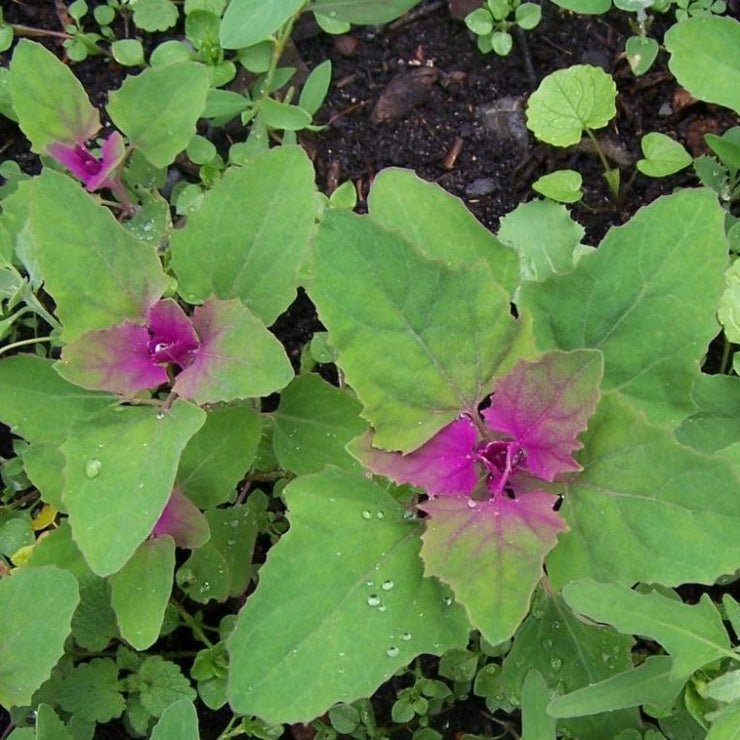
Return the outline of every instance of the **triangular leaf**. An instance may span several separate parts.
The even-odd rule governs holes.
[[[285,722],[306,721],[326,711],[336,700],[349,702],[372,693],[377,686],[420,653],[440,654],[450,647],[464,647],[469,628],[462,611],[435,579],[424,577],[419,552],[419,523],[405,519],[403,508],[383,490],[364,477],[329,468],[321,474],[299,478],[284,490],[292,527],[269,553],[267,563],[261,568],[259,587],[242,611],[228,644],[230,655],[229,691],[231,704],[239,713],[256,714],[268,721]]]
[[[466,608],[470,621],[491,644],[497,644],[509,638],[527,614],[532,593],[542,577],[542,566],[545,556],[555,545],[558,533],[567,530],[565,522],[553,509],[557,497],[541,492],[528,492],[514,500],[502,495],[488,501],[477,501],[455,497],[442,497],[420,505],[430,515],[423,537],[422,557],[425,564],[425,573],[437,576],[452,588],[458,601]]]
[[[611,230],[594,253],[580,260],[573,272],[541,282],[522,285],[520,307],[532,311],[538,345],[542,348],[594,347],[603,350],[605,362],[604,387],[618,389],[640,404],[652,420],[676,422],[694,410],[688,396],[707,346],[719,331],[715,311],[724,286],[723,271],[728,257],[723,225],[724,215],[714,194],[707,190],[684,190],[657,200],[637,213],[626,225]]]
[[[516,355],[527,355],[530,342],[527,321],[514,319],[510,314],[508,292],[497,284],[486,263],[454,270],[425,258],[396,232],[387,231],[368,219],[340,211],[326,212],[316,245],[316,275],[309,290],[339,354],[338,362],[365,407],[364,415],[377,430],[374,442],[378,447],[408,451],[419,446],[466,409],[474,409],[492,387],[494,376],[505,373]]]
[[[66,460],[64,501],[68,509],[74,538],[93,571],[105,577],[119,570],[151,532],[163,510],[172,490],[180,454],[186,442],[205,421],[205,411],[178,399],[165,414],[152,407],[119,407],[76,425],[73,433],[62,447]]]

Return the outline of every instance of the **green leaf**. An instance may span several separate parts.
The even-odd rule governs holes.
[[[228,598],[242,595],[246,589],[252,574],[252,556],[258,532],[258,521],[254,510],[247,504],[204,512],[211,532],[211,538],[193,553],[177,572],[177,583],[191,599],[200,603],[206,603],[213,599],[222,602]]]
[[[165,609],[171,595],[175,562],[175,544],[172,538],[166,535],[150,539],[142,543],[121,570],[110,577],[113,608],[116,614],[121,635],[133,647],[138,650],[144,650],[152,646],[159,636],[163,621]]]
[[[582,183],[582,176],[578,172],[568,169],[555,171],[540,177],[532,184],[532,188],[537,192],[544,196],[553,200],[565,203],[574,203],[579,201],[583,198],[583,193],[581,189]]]
[[[209,79],[205,65],[187,61],[161,67],[149,68],[135,76],[129,76],[118,90],[110,93],[107,111],[116,125],[155,167],[165,167],[173,162],[177,154],[186,148],[195,131],[195,123],[202,114],[209,88]]]
[[[40,176],[20,184],[18,190],[3,203],[6,210],[3,215],[16,223],[20,241],[26,244],[29,251],[40,266],[46,289],[54,298],[57,314],[63,325],[62,339],[69,341],[89,330],[106,328],[127,319],[140,320],[147,308],[159,298],[167,285],[168,279],[164,274],[154,246],[143,244],[119,224],[110,210],[103,206],[65,175],[46,170]]]
[[[698,408],[696,412],[687,418],[676,431],[676,436],[679,441],[701,451],[709,453],[717,452],[737,442],[740,438],[740,377],[724,375],[702,375],[696,378],[692,391],[692,400]]]
[[[703,690],[703,695],[721,702],[735,702],[740,700],[740,670],[732,670],[719,676],[706,685]]]
[[[711,583],[722,574],[734,572],[740,559],[740,545],[734,531],[740,524],[740,501],[737,496],[738,477],[728,462],[701,454],[679,444],[667,428],[646,422],[643,415],[616,394],[604,394],[583,438],[584,447],[577,457],[584,470],[569,484],[560,513],[568,522],[571,531],[562,536],[547,560],[548,573],[555,587],[578,578],[589,577],[604,581],[660,583],[669,586],[690,582]]]
[[[574,256],[581,243],[584,233],[583,227],[572,219],[565,207],[545,200],[535,200],[522,204],[501,219],[498,237],[503,243],[511,247],[519,256],[520,274],[522,280],[530,280],[541,281],[554,274],[569,272],[575,264]]]
[[[704,16],[691,18],[671,26],[665,34],[664,43],[670,54],[668,66],[680,84],[698,99],[719,104],[740,112],[740,22],[730,17]]]
[[[183,297],[191,303],[203,301],[211,294],[223,299],[238,298],[269,326],[293,300],[299,280],[298,275],[314,230],[315,195],[313,167],[305,154],[300,148],[278,147],[254,158],[246,167],[233,167],[206,195],[201,209],[190,216],[185,227],[174,232],[171,239],[172,261]]]
[[[541,6],[530,2],[525,2],[515,9],[515,19],[518,26],[525,30],[532,30],[540,23],[542,12]]]
[[[180,460],[177,476],[178,486],[199,508],[212,508],[228,501],[235,495],[235,488],[254,461],[261,434],[261,424],[259,414],[248,405],[208,408],[205,424],[187,443]]]
[[[314,68],[310,73],[303,85],[300,95],[298,105],[312,116],[319,110],[326,96],[331,82],[332,68],[330,60],[326,60]]]
[[[637,668],[617,674],[597,683],[591,684],[554,699],[547,708],[549,715],[562,718],[587,716],[647,704],[658,707],[669,707],[685,685],[685,677],[672,677],[673,660],[670,656],[653,655]]]
[[[369,215],[372,220],[387,229],[398,231],[428,258],[442,260],[450,267],[468,266],[482,258],[487,261],[498,282],[512,293],[518,281],[515,255],[475,218],[461,200],[451,195],[437,185],[423,180],[410,171],[397,168],[389,168],[380,172],[374,180],[368,198]]]
[[[41,704],[38,708],[36,716],[36,733],[35,737],[39,740],[75,740],[71,730],[62,721],[48,704]]]
[[[143,44],[137,39],[124,39],[115,41],[111,45],[111,52],[115,60],[120,64],[124,66],[143,66],[145,63]]]
[[[521,292],[520,308],[533,313],[535,335],[541,349],[591,347],[602,349],[605,357],[604,389],[616,388],[638,403],[651,420],[676,423],[694,410],[688,396],[707,347],[718,331],[715,312],[723,286],[722,274],[727,260],[723,223],[724,217],[713,193],[707,190],[684,190],[657,200],[637,213],[626,225],[610,230],[595,253],[581,259],[570,274],[553,277],[543,283],[524,283]]]
[[[122,715],[126,705],[118,680],[119,668],[111,658],[96,658],[87,663],[82,663],[76,666],[66,675],[55,699],[64,710],[81,718],[92,722],[105,723]]]
[[[119,570],[151,532],[171,493],[180,454],[187,441],[202,425],[205,419],[205,411],[178,399],[167,413],[162,414],[156,408],[130,406],[104,412],[88,421],[78,423],[69,439],[61,446],[66,459],[64,501],[68,509],[74,538],[94,573],[105,577]]]
[[[375,445],[388,449],[413,450],[458,416],[462,409],[473,409],[492,388],[494,375],[505,373],[515,358],[526,354],[530,343],[526,322],[515,320],[509,312],[509,293],[498,285],[485,262],[454,270],[437,261],[427,259],[397,233],[382,228],[371,220],[342,211],[332,210],[325,213],[316,245],[316,274],[309,292],[339,354],[338,362],[365,407],[363,415],[376,427]]]
[[[649,70],[655,60],[660,47],[658,43],[655,39],[644,36],[631,36],[626,40],[625,52],[632,71],[636,76],[640,76]]]
[[[615,101],[617,89],[612,78],[600,68],[587,65],[575,65],[552,73],[543,80],[536,91],[530,95],[527,111],[527,127],[542,141],[557,146],[570,146],[579,142],[584,130],[603,128],[616,114]]]
[[[600,15],[605,13],[611,8],[611,0],[553,0],[558,6],[577,13],[587,15]]]
[[[513,646],[504,661],[499,692],[503,691],[514,704],[522,703],[525,680],[533,669],[540,673],[551,693],[561,694],[604,680],[631,667],[630,649],[633,643],[633,638],[619,634],[612,629],[588,624],[578,619],[568,607],[561,596],[556,594],[545,596],[541,594],[535,601],[531,614],[516,633]],[[620,730],[639,727],[637,711],[627,709],[598,715],[592,718],[572,719],[558,724],[558,729],[582,740],[602,740],[615,737]]]
[[[0,363],[0,385],[7,390],[0,395],[0,418],[15,433],[34,443],[44,443],[59,444],[65,440],[74,424],[110,406],[118,400],[109,394],[85,390],[62,379],[54,369],[52,362],[30,354],[10,356]]]
[[[408,10],[418,4],[421,0],[314,0],[311,4],[312,8],[335,21],[342,21],[359,25],[378,25],[392,21],[401,16]]]
[[[52,669],[62,655],[65,641],[70,633],[72,616],[79,601],[77,582],[73,575],[54,566],[33,568],[28,567],[17,570],[10,576],[0,579],[0,612],[4,616],[0,622],[0,703],[5,707],[30,705],[33,694],[50,675]]]
[[[31,445],[24,450],[21,456],[25,473],[38,490],[43,500],[51,505],[58,511],[66,514],[66,507],[62,501],[64,457],[56,444],[37,443]]]
[[[522,740],[556,740],[556,720],[547,714],[546,709],[550,699],[550,691],[541,673],[536,670],[531,670],[526,675],[522,687],[521,705],[522,709]]]
[[[13,53],[10,67],[9,88],[14,110],[18,118],[20,126],[37,153],[43,153],[47,144],[58,142],[73,145],[91,138],[100,128],[99,113],[90,103],[84,88],[66,65],[40,44],[21,38]]]
[[[698,604],[691,605],[663,596],[657,592],[639,593],[620,583],[599,583],[588,579],[565,585],[563,592],[564,598],[573,609],[599,622],[610,624],[622,633],[644,635],[659,642],[673,658],[672,677],[687,679],[694,671],[720,658],[735,657],[730,649],[731,645],[719,612],[707,594],[703,594]]]
[[[136,27],[144,31],[151,32],[166,31],[177,23],[178,15],[178,10],[174,3],[170,0],[137,0],[133,5],[134,14],[133,20]]]
[[[710,147],[724,164],[735,170],[740,169],[740,126],[736,126],[725,131],[723,135],[719,136],[712,134],[705,134],[705,140]]]
[[[440,654],[452,647],[464,647],[469,629],[461,608],[453,604],[448,591],[432,579],[424,577],[419,552],[419,522],[406,520],[402,506],[367,478],[330,468],[319,475],[298,478],[284,490],[292,527],[271,550],[266,564],[261,568],[259,587],[240,614],[228,644],[230,656],[229,692],[231,705],[240,713],[257,715],[270,722],[308,721],[339,701],[350,702],[371,692],[419,653]]]
[[[305,0],[282,0],[278,3],[261,0],[231,0],[223,16],[220,32],[221,46],[225,49],[239,49],[251,46],[270,37],[273,33],[277,31],[292,17],[296,14],[305,3]]]
[[[682,145],[667,135],[657,132],[651,132],[642,137],[640,142],[644,158],[637,161],[636,166],[639,171],[650,177],[664,177],[675,173],[692,163],[692,158]]]
[[[736,343],[740,341],[740,260],[735,260],[725,273],[725,289],[720,299],[717,315],[719,320],[723,327],[727,341]]]
[[[490,34],[493,29],[493,18],[489,10],[483,6],[475,9],[465,16],[465,23],[469,30],[477,35],[482,36]]]
[[[318,375],[307,375],[296,378],[282,393],[279,407],[274,417],[273,443],[276,457],[283,468],[299,475],[319,472],[329,464],[349,470],[360,470],[360,465],[345,449],[349,442],[367,430],[367,425],[360,417],[361,405],[356,399],[325,382]]]
[[[91,651],[103,651],[112,640],[119,637],[115,614],[111,605],[111,595],[110,586],[106,579],[96,577],[85,565],[86,575],[80,579],[80,601],[72,620],[72,635],[77,645]],[[79,558],[84,563],[81,553],[77,550]],[[65,527],[69,537],[69,527]],[[48,539],[48,534],[44,539]]]
[[[137,673],[139,681],[139,697],[144,707],[155,717],[161,717],[166,710],[174,704],[183,700],[191,702],[196,699],[196,693],[178,665],[159,656],[147,656],[143,661]]]
[[[298,131],[306,128],[311,122],[311,116],[308,112],[297,106],[284,103],[269,97],[262,100],[259,104],[259,108],[264,124],[271,128],[289,131]]]
[[[172,703],[162,714],[158,722],[154,727],[150,736],[151,740],[199,740],[200,736],[198,730],[198,718],[195,706],[192,702],[183,699]]]
[[[494,31],[490,38],[492,50],[500,56],[507,56],[511,51],[513,47],[513,37],[507,31]]]

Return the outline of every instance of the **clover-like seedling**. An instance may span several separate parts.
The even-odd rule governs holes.
[[[477,37],[477,43],[479,50],[483,53],[488,53],[492,51],[501,56],[505,56],[509,54],[513,46],[513,38],[509,30],[514,27],[518,27],[524,30],[530,30],[536,27],[541,19],[541,7],[536,4],[519,0],[486,0],[483,6],[473,11],[466,16],[465,21],[466,25]]]
[[[619,193],[620,172],[609,165],[606,156],[593,131],[606,126],[616,114],[616,86],[611,77],[600,68],[588,65],[577,65],[549,74],[529,99],[527,111],[527,126],[539,140],[557,146],[566,147],[578,144],[584,133],[589,137],[604,167],[604,176],[615,200]]]

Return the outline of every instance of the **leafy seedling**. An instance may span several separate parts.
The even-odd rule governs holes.
[[[477,48],[483,53],[494,52],[500,56],[508,56],[513,46],[513,38],[510,30],[517,27],[523,30],[532,30],[538,25],[541,19],[541,7],[534,3],[517,0],[485,0],[483,6],[469,13],[465,18],[466,27],[476,35]]]

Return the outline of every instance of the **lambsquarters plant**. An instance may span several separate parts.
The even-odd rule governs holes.
[[[382,737],[356,703],[421,654],[440,655],[457,694],[474,689],[494,714],[520,708],[525,735],[539,738],[684,737],[671,728],[692,723],[723,739],[740,714],[736,664],[740,660],[722,621],[740,629],[740,605],[733,598],[684,604],[673,587],[734,578],[739,565],[738,377],[701,374],[706,348],[721,330],[716,316],[729,263],[724,211],[708,189],[684,189],[648,205],[594,248],[581,244],[583,232],[560,204],[534,200],[504,217],[498,237],[483,228],[456,199],[404,170],[387,170],[376,177],[364,217],[317,199],[311,166],[301,149],[284,145],[228,167],[179,229],[157,229],[139,216],[157,189],[129,185],[137,167],[165,168],[192,137],[208,93],[208,78],[198,62],[184,61],[143,72],[112,95],[108,111],[115,126],[96,154],[86,139],[98,132],[96,113],[67,68],[57,68],[61,113],[39,119],[34,89],[21,83],[42,52],[26,41],[17,50],[9,81],[14,109],[35,150],[50,157],[41,175],[22,179],[2,202],[0,249],[6,275],[22,280],[29,310],[48,317],[48,335],[30,337],[13,322],[0,366],[0,418],[17,434],[17,459],[0,520],[4,574],[0,582],[0,699],[18,726],[11,737],[93,737],[95,726],[121,717],[132,736],[197,737],[197,705],[234,710],[223,736],[277,737],[280,723],[310,721],[326,712],[348,735]],[[340,369],[340,386],[326,384],[306,357],[292,364],[270,327],[302,286],[308,292],[328,333],[310,351]],[[143,122],[137,115],[152,78],[192,82],[175,117]],[[174,663],[166,636],[186,628],[202,647]],[[259,567],[253,553],[259,536],[274,543]],[[634,651],[636,634],[663,647]],[[285,505],[286,532],[271,497]]]

